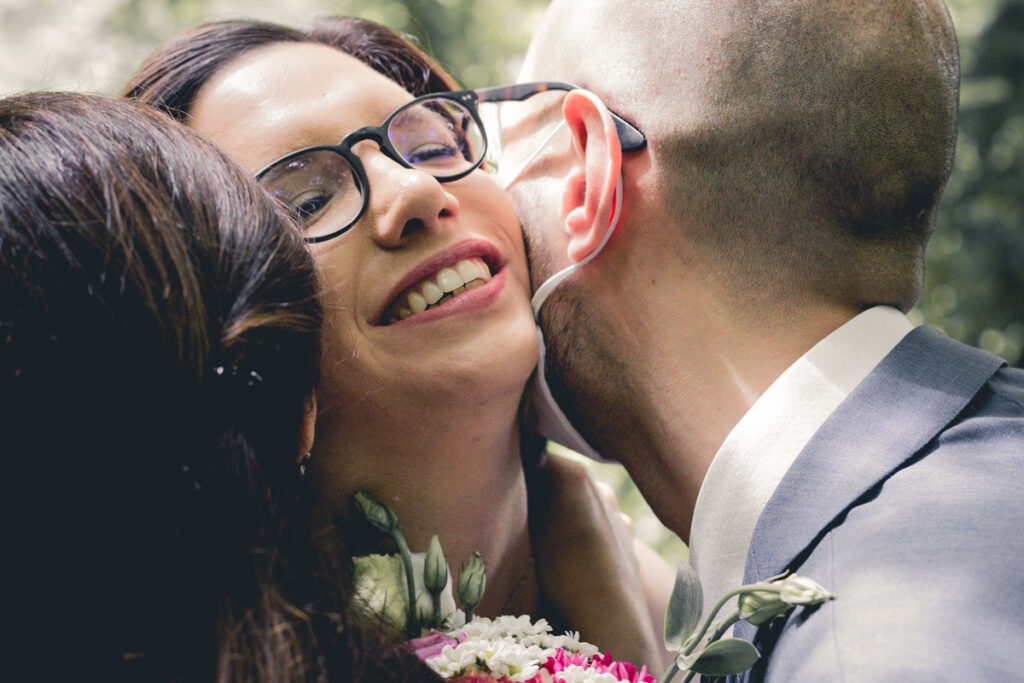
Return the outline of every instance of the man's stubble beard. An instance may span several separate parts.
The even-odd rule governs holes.
[[[614,415],[621,414],[618,405],[622,398],[624,371],[614,354],[602,353],[602,336],[597,333],[604,327],[600,322],[601,317],[593,302],[588,302],[585,292],[577,281],[580,270],[570,276],[553,290],[541,308],[540,321],[544,335],[546,351],[547,379],[552,394],[572,423],[595,449],[616,458],[609,450],[617,440],[613,434],[619,425]],[[523,229],[525,250],[534,290],[567,265],[553,258],[544,240]]]

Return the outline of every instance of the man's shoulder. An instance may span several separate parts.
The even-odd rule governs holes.
[[[1009,680],[1020,672],[1016,654],[1024,649],[1024,625],[1018,616],[1024,611],[1024,536],[1018,531],[1024,508],[1017,489],[1024,466],[1024,439],[1018,439],[1015,454],[989,433],[978,439],[953,438],[909,463],[865,495],[828,529],[793,569],[823,584],[838,597],[815,610],[796,609],[791,616],[758,633],[758,644],[765,649],[766,663],[759,673],[768,681],[869,680],[924,680],[928,679]]]
[[[1018,529],[1024,512],[1018,489],[1024,470],[1024,371],[1000,366],[990,355],[929,333],[917,340],[901,367],[918,366],[899,382],[918,382],[908,393],[919,402],[899,406],[859,424],[860,430],[908,431],[900,426],[919,412],[922,423],[931,422],[919,447],[907,449],[905,459],[891,458],[889,472],[876,465],[891,442],[886,436],[851,438],[857,447],[843,449],[841,458],[834,455],[835,442],[820,443],[819,457],[843,476],[864,467],[878,475],[877,480],[825,526],[789,568],[818,580],[840,597],[813,612],[794,612],[788,619],[760,632],[758,639],[768,655],[753,680],[801,681],[806,680],[892,680],[965,677],[996,681],[1020,668],[1008,654],[1024,650],[1024,629],[1018,615],[1024,611],[1024,537]],[[960,374],[970,386],[956,403],[928,396],[956,386]],[[939,357],[945,363],[927,369],[923,359]],[[933,418],[939,405],[952,411],[940,420]],[[929,383],[937,375],[946,375],[942,382]],[[949,364],[950,359],[963,360],[963,365]],[[839,430],[849,436],[858,431]]]
[[[1024,369],[1011,367],[1003,367],[996,372],[986,385],[986,389],[991,392],[993,401],[1003,404],[1011,415],[1015,410],[1018,415],[1024,414]]]
[[[909,587],[934,571],[937,586],[947,582],[943,576],[963,570],[955,579],[967,585],[986,575],[1002,574],[1007,566],[1024,577],[1024,535],[1018,532],[1024,513],[1018,486],[1024,474],[1024,370],[999,366],[981,383],[959,411],[916,449],[908,449],[906,459],[879,477],[875,486],[865,490],[823,531],[821,540],[807,554],[829,554],[831,571],[849,571],[843,580],[860,581],[862,573],[888,577],[888,585],[905,579]],[[865,452],[859,456],[862,462],[832,462],[836,468],[858,468],[875,457]],[[1024,581],[1014,580],[1021,600],[1024,604]],[[868,443],[886,445],[887,438]],[[858,454],[846,451],[847,459]]]
[[[1006,366],[1003,360],[988,352],[966,345],[930,328],[919,327],[909,334],[861,385],[865,391],[852,393],[850,404],[836,414],[847,420],[855,419],[863,414],[861,404],[871,405],[876,426],[894,418],[887,429],[904,430],[913,422],[929,422],[934,438],[922,445],[921,454],[940,449],[964,447],[1006,449],[1019,453],[1024,450],[1024,370]],[[891,401],[891,406],[879,410],[879,405]]]
[[[1024,467],[1024,369],[1002,366],[995,370],[974,394],[961,412],[938,433],[922,454],[921,463],[932,467],[947,466],[960,470],[965,481],[980,478],[990,478],[1002,467],[991,468],[983,464],[986,458],[996,457],[1007,458],[1016,463],[1016,467]],[[1018,469],[1018,476],[1024,472]]]
[[[964,345],[926,327],[913,330],[856,388],[819,428],[781,480],[758,519],[748,555],[747,576],[754,580],[779,573],[812,549],[822,534],[879,487],[888,484],[890,494],[898,490],[911,513],[918,498],[941,498],[958,486],[951,478],[964,482],[988,476],[978,454],[1009,453],[1005,466],[1024,452],[1024,417],[1018,397],[1024,390],[1020,372],[1006,370],[1001,359]],[[915,481],[913,486],[899,487],[903,481]],[[998,487],[1007,482],[997,482],[996,494],[1006,493]],[[888,481],[898,473],[896,484]]]

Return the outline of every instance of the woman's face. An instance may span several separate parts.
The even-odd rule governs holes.
[[[400,429],[400,424],[367,424],[367,411],[382,410],[402,415],[402,406],[438,406],[440,401],[477,402],[494,393],[521,392],[536,360],[537,346],[529,298],[529,281],[519,223],[506,196],[486,171],[478,169],[462,179],[442,184],[424,171],[405,168],[382,153],[374,141],[362,141],[352,147],[365,168],[369,184],[369,202],[365,213],[350,230],[328,241],[312,245],[326,289],[325,353],[320,394],[321,429],[335,420],[353,437],[360,427]],[[341,51],[317,44],[281,43],[256,50],[228,64],[201,89],[191,112],[190,125],[214,140],[253,174],[283,155],[310,145],[335,144],[355,129],[377,124],[413,97],[400,86]],[[475,281],[473,287],[405,318],[401,308],[416,309],[415,297],[436,298],[435,286],[447,292],[452,276]]]

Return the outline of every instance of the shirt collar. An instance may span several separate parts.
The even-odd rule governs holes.
[[[815,432],[849,394],[913,327],[905,315],[893,307],[877,306],[860,313],[820,341],[779,376],[733,428],[714,457],[698,494],[690,535],[690,561],[700,577],[705,592],[707,612],[718,597],[742,583],[747,551],[757,519],[784,474]]]

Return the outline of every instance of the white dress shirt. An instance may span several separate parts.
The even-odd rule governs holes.
[[[904,314],[892,307],[876,306],[861,313],[824,338],[778,377],[730,432],[714,458],[702,484],[695,507],[690,536],[690,561],[698,574],[704,590],[705,616],[724,593],[742,584],[747,553],[756,522],[779,482],[808,441],[835,409],[913,327]],[[729,614],[727,607],[716,618]]]

